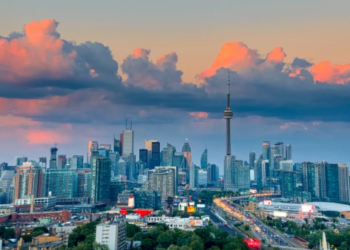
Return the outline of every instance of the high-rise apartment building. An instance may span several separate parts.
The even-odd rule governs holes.
[[[280,173],[281,191],[282,197],[287,198],[293,198],[296,196],[297,192],[296,184],[297,180],[296,176],[296,172],[290,171],[285,171],[281,170]]]
[[[237,191],[237,187],[235,181],[235,173],[236,175],[235,163],[236,159],[235,156],[231,155],[227,155],[225,158],[224,167],[224,190],[231,191]]]
[[[292,146],[289,144],[287,144],[285,150],[285,159],[288,160],[292,160]]]
[[[178,168],[180,172],[182,172],[186,173],[186,167],[187,161],[185,157],[184,158],[184,153],[182,152],[175,152],[174,155],[173,159],[173,163],[172,165],[177,167]]]
[[[106,204],[110,203],[110,193],[111,171],[111,162],[109,158],[103,157],[93,157],[92,159],[91,180],[92,178],[91,193],[91,197],[95,205],[99,202],[108,203]]]
[[[74,179],[74,197],[91,197],[91,186],[92,182],[91,177],[91,170],[84,169],[77,169],[79,170],[75,170]]]
[[[250,152],[249,157],[249,165],[250,169],[254,169],[255,159],[256,161],[256,156],[255,152]]]
[[[160,199],[159,195],[157,191],[151,191],[141,190],[134,193],[135,201],[135,208],[149,209],[151,208],[156,210],[160,208]]]
[[[148,184],[147,189],[150,191],[156,191],[160,194],[162,204],[166,201],[168,197],[174,197],[176,194],[177,179],[176,178],[176,167],[156,167],[155,169],[149,170],[148,175]]]
[[[48,169],[45,174],[45,181],[44,185],[45,189],[45,197],[49,196],[50,192],[52,194],[51,195],[57,198],[73,198],[74,196],[74,180],[75,170],[61,169]]]
[[[18,169],[15,178],[14,199],[28,198],[33,195],[35,198],[43,196],[43,188],[44,174],[39,164],[35,162],[24,162]]]
[[[242,160],[237,160],[236,159],[234,168],[235,168],[234,174],[235,174],[233,178],[234,178],[234,182],[236,185],[237,190],[242,191],[249,190],[250,188],[250,173],[249,166],[244,164]]]
[[[339,201],[344,202],[349,202],[350,200],[349,181],[349,168],[348,164],[338,164],[338,170],[339,188]]]
[[[201,161],[200,159],[201,167],[200,165],[201,169],[207,169],[208,165],[207,167],[208,163],[208,151],[209,150],[205,149],[201,156]]]
[[[109,150],[108,155],[107,153],[109,160],[110,158],[111,164],[111,169],[114,175],[115,176],[117,164],[119,160],[119,153],[115,152],[111,150]]]
[[[317,163],[307,162],[303,162],[302,173],[303,171],[303,190],[307,192],[310,192],[312,200],[313,199],[319,199],[320,197],[320,189],[319,182],[320,178],[319,173],[319,168]]]
[[[95,241],[100,244],[107,245],[109,250],[125,250],[126,248],[126,219],[122,216],[118,217],[115,217],[111,219],[97,225],[96,228],[96,234]]]
[[[91,164],[91,157],[93,156],[92,153],[93,152],[97,151],[99,147],[98,144],[98,142],[96,141],[89,141],[88,146],[87,161],[87,162]]]
[[[293,171],[293,161],[291,160],[282,160],[280,161],[279,162],[279,169],[283,171]]]
[[[262,150],[263,160],[270,160],[270,142],[268,141],[264,141],[262,145]]]
[[[123,131],[123,155],[127,155],[134,154],[134,131],[131,129],[127,129]]]
[[[56,147],[52,147],[50,150],[50,161],[49,168],[52,169],[57,169],[57,153],[58,149]]]

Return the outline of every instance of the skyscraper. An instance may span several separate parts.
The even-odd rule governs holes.
[[[45,157],[40,157],[39,160],[40,166],[45,169],[46,169],[47,163],[47,158]]]
[[[148,150],[146,149],[140,149],[139,152],[139,160],[143,162],[147,167],[148,159]]]
[[[153,141],[151,145],[151,153],[150,168],[148,169],[153,169],[157,166],[160,166],[160,143],[157,141]]]
[[[119,153],[117,154],[122,155],[121,152],[121,145],[120,140],[117,140],[114,136],[114,141],[113,146],[114,152]]]
[[[93,157],[92,160],[92,164],[91,177],[92,181],[91,190],[91,197],[93,200],[94,204],[98,203],[99,202],[109,203],[110,201],[110,193],[111,171],[111,160],[105,157]]]
[[[282,142],[278,142],[274,144],[274,148],[276,149],[276,154],[278,154],[282,156],[284,160],[284,143]]]
[[[173,163],[173,158],[176,150],[175,147],[168,143],[167,144],[167,164],[165,165],[170,166],[174,166]]]
[[[209,150],[205,149],[201,156],[201,169],[207,169],[208,161],[208,151]]]
[[[263,160],[270,160],[270,142],[268,141],[264,141],[262,145]]]
[[[224,189],[227,190],[233,190],[234,188],[234,179],[233,179],[235,163],[235,157],[231,155],[231,148],[230,127],[230,120],[232,119],[233,115],[233,114],[230,108],[230,78],[228,79],[227,100],[227,106],[224,112],[223,116],[226,121],[226,154],[224,162],[224,178],[225,180],[224,185]]]
[[[349,182],[349,168],[348,164],[338,164],[339,191],[339,200],[343,202],[349,202],[350,197]]]
[[[292,146],[289,144],[287,144],[285,150],[285,159],[288,160],[292,160]]]
[[[186,142],[184,144],[182,148],[182,153],[183,151],[184,156],[186,159],[186,168],[187,166],[186,173],[186,180],[188,184],[190,180],[190,178],[189,180],[190,176],[190,172],[191,160],[191,149],[189,143],[188,144],[187,139],[186,137]]]
[[[207,169],[207,173],[208,177],[207,176],[208,182],[208,184],[217,184],[217,183],[219,176],[219,169],[217,165],[213,164],[209,164]]]
[[[65,169],[66,163],[67,165],[67,160],[66,155],[60,155],[59,154],[58,159],[57,169]]]
[[[99,150],[98,149],[98,142],[96,141],[89,141],[88,146],[87,161],[89,163],[91,163],[92,152],[95,151]]]
[[[167,152],[167,148],[163,148],[163,149],[160,154],[160,165],[163,166],[167,166],[167,156],[168,156]]]
[[[123,155],[127,155],[134,154],[134,131],[130,128],[123,131]]]
[[[124,155],[123,154],[123,136],[124,136],[122,132],[120,135],[120,156]]]
[[[191,162],[190,171],[190,183],[189,183],[191,188],[197,188],[198,186],[198,175],[199,167],[192,163]]]
[[[147,149],[148,153],[148,160],[147,165],[150,166],[150,162],[152,158],[152,144],[153,142],[157,142],[157,140],[145,140],[145,149]]]
[[[168,197],[174,197],[176,194],[177,189],[176,168],[174,167],[156,167],[156,168],[149,171],[148,174],[148,182],[147,187],[149,191],[157,191],[159,194],[161,198],[161,202],[164,204]]]
[[[57,169],[57,153],[58,149],[56,147],[52,147],[50,150],[50,161],[49,168],[52,169]]]
[[[254,169],[254,164],[256,157],[256,156],[255,152],[250,152],[249,157],[249,165],[250,169]]]
[[[70,158],[70,169],[76,170],[77,169],[82,169],[83,167],[84,162],[83,158],[84,159],[83,155],[75,155]]]

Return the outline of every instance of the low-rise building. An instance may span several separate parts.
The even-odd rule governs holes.
[[[170,230],[171,229],[177,228],[183,230],[192,231],[196,229],[197,228],[201,228],[207,223],[205,220],[198,218],[191,217],[189,218],[171,217],[167,217],[163,216],[161,217],[146,217],[146,220],[148,224],[164,223],[169,226]]]
[[[56,197],[48,196],[50,197],[46,197],[34,198],[34,204],[43,204],[45,209],[49,209],[54,207],[56,204]],[[23,198],[21,199],[16,199],[15,202],[16,205],[30,205],[31,203],[31,198]]]

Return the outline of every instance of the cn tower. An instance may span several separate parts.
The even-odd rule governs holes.
[[[232,119],[233,115],[233,114],[230,108],[230,70],[229,72],[228,79],[227,98],[227,106],[224,112],[224,119],[226,119],[226,156],[232,155],[231,154],[231,147],[230,128],[230,119]]]

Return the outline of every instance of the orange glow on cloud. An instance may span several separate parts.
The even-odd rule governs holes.
[[[1,73],[1,78],[4,80],[14,82],[21,80],[23,78],[32,78],[41,75],[56,77],[68,76],[72,75],[72,67],[76,54],[74,50],[71,54],[62,53],[64,42],[60,39],[56,37],[55,32],[59,23],[52,19],[47,19],[39,22],[32,22],[24,27],[25,34],[21,37],[15,38],[9,41],[5,39],[0,39],[0,68],[7,69]]]
[[[350,81],[350,64],[346,64],[342,65],[334,64],[333,67],[329,61],[324,61],[317,64],[313,65],[311,69],[311,73],[314,77],[314,81],[317,81],[331,83],[343,84]]]
[[[192,116],[196,119],[207,119],[209,114],[206,112],[190,112],[191,117]]]
[[[70,141],[68,137],[62,134],[59,134],[53,131],[48,130],[46,131],[42,130],[44,131],[31,131],[26,135],[26,139],[27,139],[29,144],[53,144],[53,142],[58,143],[67,143]]]
[[[269,61],[278,62],[283,62],[283,61],[286,56],[285,52],[284,52],[282,47],[276,47],[273,51],[268,54],[266,59]]]

